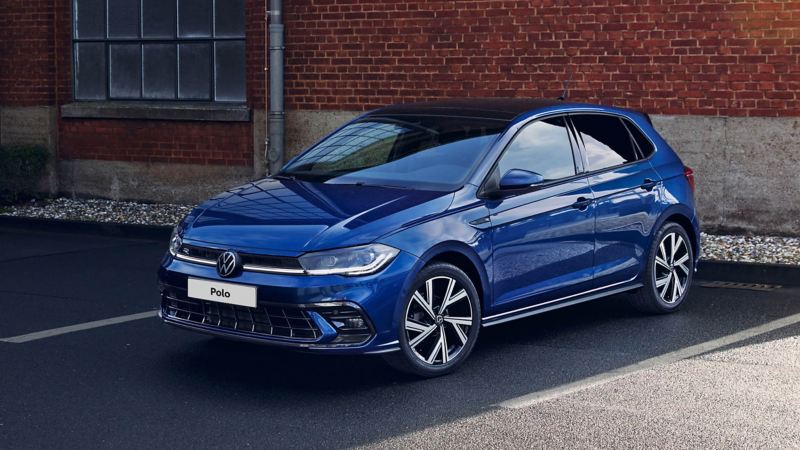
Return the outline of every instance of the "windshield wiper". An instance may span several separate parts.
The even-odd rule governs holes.
[[[356,182],[352,185],[363,187],[378,187],[389,188],[409,190],[412,189],[411,187],[398,185],[384,184],[377,184],[367,183],[359,181],[360,182]]]

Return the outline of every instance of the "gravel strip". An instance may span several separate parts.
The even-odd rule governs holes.
[[[93,199],[87,200],[75,200],[64,198],[37,201],[5,208],[0,207],[0,215],[70,220],[124,223],[154,225],[174,225],[192,210],[192,206],[175,204],[151,204]],[[712,235],[702,232],[702,258],[710,260],[800,265],[800,238],[761,236],[746,236]]]
[[[709,260],[766,263],[800,265],[800,238],[794,237],[713,235],[701,232],[701,246],[702,250],[701,258]]]
[[[20,205],[8,207],[0,207],[0,214],[12,216],[84,221],[106,222],[151,225],[164,225],[173,226],[192,210],[192,205],[166,204],[152,204],[94,199],[84,200],[75,200],[63,198],[58,199],[34,201]]]

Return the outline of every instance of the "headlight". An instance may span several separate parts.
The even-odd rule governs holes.
[[[389,262],[400,252],[396,249],[382,244],[372,244],[370,245],[310,253],[300,256],[298,260],[308,275],[329,275],[333,274],[350,275],[363,275],[377,272]]]
[[[180,224],[173,229],[170,239],[169,244],[169,250],[172,256],[176,256],[182,245],[182,239],[180,235],[181,230],[180,229]]]

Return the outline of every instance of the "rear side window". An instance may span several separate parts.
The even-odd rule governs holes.
[[[628,128],[642,155],[645,158],[649,157],[654,151],[654,147],[652,143],[643,133],[638,127],[629,121],[623,119]]]
[[[557,117],[538,121],[528,125],[520,131],[510,144],[498,163],[499,174],[500,178],[511,169],[521,169],[540,174],[548,181],[573,176],[576,172],[572,150],[564,118]]]
[[[602,115],[587,115],[572,115],[572,120],[578,133],[584,144],[588,161],[588,171],[599,170],[632,162],[638,159],[632,138],[622,120],[614,116]]]

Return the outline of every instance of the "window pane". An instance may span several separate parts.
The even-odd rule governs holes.
[[[142,32],[144,37],[155,38],[174,38],[176,34],[176,2],[172,0],[167,1],[163,0],[142,0]]]
[[[212,28],[212,0],[179,0],[179,7],[178,28],[180,37],[210,37]]]
[[[150,99],[174,99],[176,95],[176,46],[173,44],[145,44],[143,47],[143,98]]]
[[[215,27],[214,31],[216,37],[244,37],[244,24],[245,20],[244,7],[244,0],[215,0]]]
[[[75,0],[74,7],[75,36],[78,38],[105,38],[105,0]]]
[[[138,44],[113,44],[109,46],[110,70],[110,98],[116,98],[137,99],[141,97],[141,46]]]
[[[583,141],[586,151],[590,171],[611,167],[637,160],[630,135],[619,118],[611,116],[599,115],[578,115],[573,117],[573,122]]]
[[[645,158],[649,157],[654,151],[654,147],[652,143],[642,132],[637,126],[630,122],[626,120],[625,122],[628,128],[642,153]]]
[[[211,73],[210,50],[210,44],[204,43],[188,43],[179,45],[179,99],[195,99],[210,100],[210,77]]]
[[[538,173],[548,180],[554,180],[571,176],[576,174],[572,149],[570,144],[564,119],[559,117],[535,122],[527,126],[516,136],[503,155],[498,164],[500,178],[510,170],[520,169]]]
[[[108,0],[108,36],[114,38],[139,38],[139,21],[140,7],[139,0]]]
[[[245,47],[243,42],[215,42],[215,96],[217,101],[245,101]]]
[[[102,100],[106,98],[106,78],[105,45],[101,43],[77,43],[75,46],[75,98],[82,100]]]

